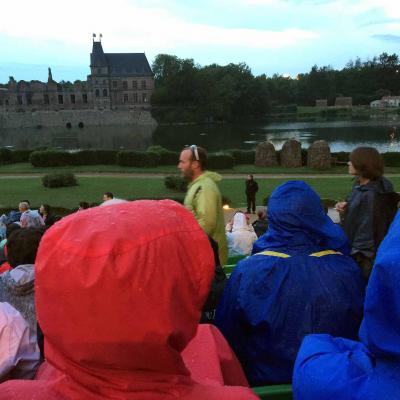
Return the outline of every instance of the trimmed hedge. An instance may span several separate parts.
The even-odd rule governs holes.
[[[45,150],[47,151],[36,151],[32,152],[29,159],[31,163],[34,167],[54,167],[61,166],[72,165],[72,153],[61,151]]]
[[[159,156],[159,165],[177,165],[179,160],[179,153],[177,152],[168,150],[161,146],[157,145],[153,146],[151,146],[146,150],[149,152],[153,152],[158,154]]]
[[[117,154],[117,164],[122,166],[145,167],[154,167],[158,165],[160,157],[157,153],[151,152],[129,151],[122,151]]]
[[[0,164],[6,164],[11,162],[12,160],[12,155],[11,150],[10,150],[6,148],[0,148]]]
[[[255,160],[255,151],[253,150],[247,150],[231,149],[233,150],[228,150],[227,153],[231,155],[234,159],[235,163],[235,165],[244,164],[254,164]]]
[[[169,189],[175,190],[181,192],[186,192],[187,190],[188,182],[182,177],[178,175],[169,175],[165,177],[164,182],[165,187]]]
[[[208,168],[211,169],[229,169],[233,168],[235,164],[235,160],[232,155],[226,154],[221,154],[209,154],[208,157]]]
[[[74,174],[70,173],[62,173],[58,174],[48,174],[44,176],[43,176],[42,180],[43,186],[50,188],[64,187],[71,186],[76,186],[77,184],[76,178]]]
[[[400,153],[398,152],[386,152],[388,153],[383,153],[382,156],[384,161],[384,165],[390,167],[399,167],[400,165]]]
[[[13,150],[11,153],[11,161],[12,163],[16,163],[29,162],[30,154],[34,151],[32,150]]]

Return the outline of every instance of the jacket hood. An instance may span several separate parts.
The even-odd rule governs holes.
[[[33,292],[34,291],[35,271],[35,266],[32,264],[26,264],[24,265],[20,265],[15,268],[10,270],[6,272],[2,275],[2,279],[4,284],[10,292],[17,296],[24,296]]]
[[[232,231],[245,230],[251,230],[252,232],[252,227],[249,226],[247,222],[247,219],[244,213],[240,212],[237,212],[234,216],[232,228]]]
[[[191,380],[180,354],[195,333],[214,272],[213,253],[207,237],[190,212],[174,201],[137,201],[86,210],[64,218],[45,233],[38,251],[36,266],[36,299],[38,319],[46,340],[46,357],[49,362],[81,385],[103,391],[101,395],[112,397],[118,391],[124,391],[124,399],[130,398],[127,392],[151,390],[157,380],[157,391],[174,391],[179,383]]]
[[[189,187],[196,182],[200,181],[205,178],[208,178],[214,181],[214,182],[218,182],[222,180],[222,176],[219,174],[215,172],[209,171],[205,171],[196,179],[188,185]]]
[[[380,356],[400,358],[400,292],[398,283],[400,280],[400,271],[399,267],[400,257],[400,248],[398,243],[400,232],[400,214],[398,211],[387,235],[381,244],[379,248],[367,289],[364,310],[364,318],[360,330],[360,337],[363,343],[376,355]]]
[[[349,254],[349,246],[347,238],[341,228],[337,225],[327,216],[322,207],[320,198],[311,187],[302,181],[289,181],[276,188],[269,199],[267,211],[268,217],[268,231],[255,242],[253,250],[253,254],[266,249],[286,251],[300,253],[308,253],[325,249],[338,250],[345,254]]]

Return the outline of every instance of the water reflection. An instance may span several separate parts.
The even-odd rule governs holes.
[[[400,143],[397,137],[390,139],[388,132],[389,127],[399,127],[400,123],[396,120],[338,121],[308,122],[286,122],[256,125],[252,124],[197,125],[177,126],[159,126],[155,129],[149,126],[134,127],[130,126],[86,127],[80,129],[76,127],[70,129],[64,128],[44,128],[40,129],[32,128],[8,130],[0,130],[0,147],[11,146],[21,149],[42,146],[50,146],[66,148],[76,148],[129,149],[144,150],[150,145],[160,145],[169,149],[178,151],[185,145],[197,144],[204,147],[210,151],[219,151],[229,149],[241,149],[250,150],[255,148],[258,143],[269,139],[279,150],[287,139],[294,138],[301,142],[303,148],[307,148],[310,144],[317,140],[323,139],[328,142],[333,152],[342,151],[350,151],[359,145],[367,145],[375,147],[381,152],[392,151],[400,151]]]

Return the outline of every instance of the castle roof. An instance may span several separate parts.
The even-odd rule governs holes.
[[[100,41],[93,41],[93,46],[91,56],[91,66],[108,66],[110,75],[113,76],[154,76],[146,57],[144,53],[104,53],[102,46]]]

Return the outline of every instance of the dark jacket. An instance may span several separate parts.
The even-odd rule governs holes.
[[[252,225],[255,232],[258,238],[259,237],[261,236],[267,231],[268,227],[268,221],[265,219],[257,219]]]
[[[252,180],[246,180],[246,192],[245,190],[246,195],[250,197],[255,196],[255,195],[258,190],[258,185],[256,181]]]
[[[351,245],[351,253],[354,254],[359,252],[370,258],[374,257],[379,243],[376,243],[374,233],[379,227],[379,223],[385,223],[383,216],[384,209],[382,209],[382,216],[377,215],[377,204],[379,203],[381,194],[393,192],[393,187],[390,181],[383,177],[372,181],[365,185],[360,185],[358,181],[354,184],[352,191],[347,199],[348,204],[343,219],[343,228],[348,238]]]

